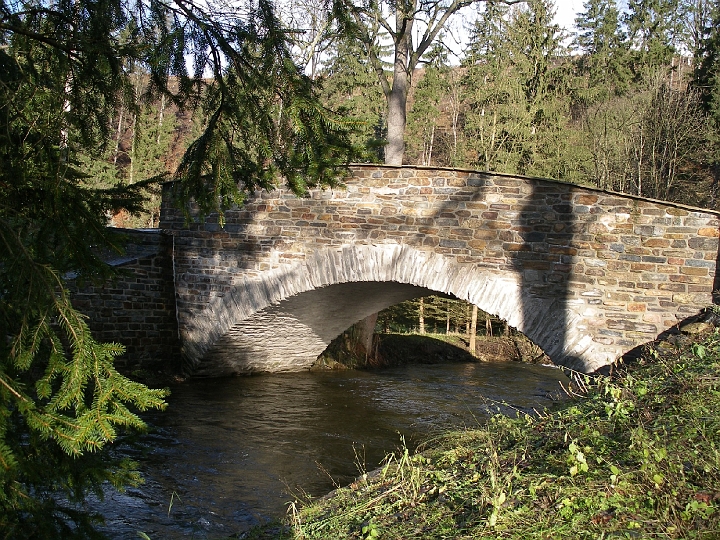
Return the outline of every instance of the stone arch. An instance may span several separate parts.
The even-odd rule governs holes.
[[[458,261],[455,257],[399,244],[349,245],[315,251],[294,265],[284,265],[237,282],[230,292],[206,308],[202,321],[196,321],[195,332],[185,337],[184,352],[193,369],[203,375],[218,375],[229,372],[268,371],[289,371],[287,359],[295,370],[307,367],[334,336],[320,335],[301,319],[291,302],[304,293],[322,294],[335,285],[367,283],[395,283],[397,288],[385,290],[394,300],[382,307],[407,299],[437,292],[449,294],[478,305],[482,310],[502,318],[533,340],[557,363],[573,369],[590,371],[613,360],[607,353],[594,350],[592,338],[579,331],[568,333],[566,328],[578,318],[565,301],[554,298],[539,298],[524,289],[521,275],[511,268],[501,270]],[[307,335],[314,335],[314,344],[306,354],[290,359],[285,351],[281,364],[272,359],[273,337],[279,324],[285,330],[291,322],[299,324]],[[335,335],[379,307],[372,302],[362,311],[349,315],[350,319]]]

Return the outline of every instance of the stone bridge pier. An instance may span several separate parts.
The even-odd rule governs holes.
[[[305,199],[284,190],[256,193],[243,207],[227,211],[223,228],[216,215],[188,224],[173,203],[173,184],[164,187],[161,227],[170,238],[177,321],[183,355],[194,373],[207,376],[265,371],[306,370],[332,339],[352,324],[377,311],[403,300],[442,292],[478,305],[481,309],[502,318],[533,340],[558,364],[586,372],[601,368],[712,303],[718,253],[718,214],[708,211],[611,193],[548,180],[461,170],[355,165],[343,188],[311,191]]]

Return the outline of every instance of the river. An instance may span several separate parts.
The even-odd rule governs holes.
[[[288,502],[304,495],[319,496],[339,485],[347,484],[364,471],[376,468],[386,454],[399,448],[403,438],[411,449],[431,436],[447,429],[478,426],[492,413],[541,410],[562,394],[558,381],[567,381],[561,371],[550,367],[506,362],[418,365],[374,371],[344,371],[266,375],[237,378],[192,380],[172,388],[168,410],[145,417],[153,428],[132,455],[140,462],[147,483],[123,494],[108,492],[105,502],[92,504],[106,516],[105,532],[114,540],[137,539],[140,530],[153,539],[221,538],[241,532],[262,521],[284,516]]]

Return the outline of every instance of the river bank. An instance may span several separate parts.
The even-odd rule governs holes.
[[[646,348],[641,358],[617,366],[610,377],[578,377],[567,391],[571,398],[553,410],[532,415],[495,416],[481,428],[451,433],[427,443],[419,455],[401,451],[390,457],[377,475],[366,476],[326,497],[292,504],[286,521],[248,532],[243,538],[325,539],[330,538],[475,538],[719,538],[720,527],[720,334],[713,324],[703,323],[690,329],[693,335],[677,335]]]
[[[468,335],[456,333],[428,333],[424,334],[412,333],[380,333],[374,335],[372,354],[368,355],[353,346],[347,334],[339,335],[318,358],[312,370],[317,371],[327,370],[358,369],[369,370],[407,365],[489,361],[515,361],[528,363],[551,364],[550,360],[540,349],[517,331],[506,335],[492,336],[478,336],[474,351],[470,351]]]
[[[289,500],[321,497],[337,487],[351,484],[360,473],[380,467],[385,456],[398,448],[403,442],[412,451],[432,434],[480,424],[501,409],[510,414],[515,408],[528,412],[546,407],[562,393],[560,385],[570,382],[558,369],[512,362],[455,362],[442,364],[398,366],[372,370],[340,370],[188,380],[172,386],[166,411],[144,415],[151,432],[118,452],[137,462],[145,483],[120,494],[108,488],[104,501],[90,501],[90,508],[106,519],[102,531],[114,540],[137,540],[139,530],[153,540],[170,540],[235,538],[258,524],[284,517]]]

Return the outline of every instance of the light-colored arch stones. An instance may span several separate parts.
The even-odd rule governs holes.
[[[349,326],[371,314],[401,301],[435,293],[446,293],[474,303],[485,311],[501,317],[539,344],[558,363],[576,369],[608,363],[608,352],[598,351],[582,333],[568,331],[564,322],[577,320],[579,316],[555,298],[538,298],[524,293],[520,277],[509,271],[499,272],[459,263],[443,255],[399,245],[359,245],[316,251],[302,263],[290,268],[272,270],[236,285],[230,293],[217,300],[194,324],[197,334],[186,336],[186,346],[191,346],[195,356],[195,373],[204,377],[236,373],[291,371],[308,368],[333,339]]]

